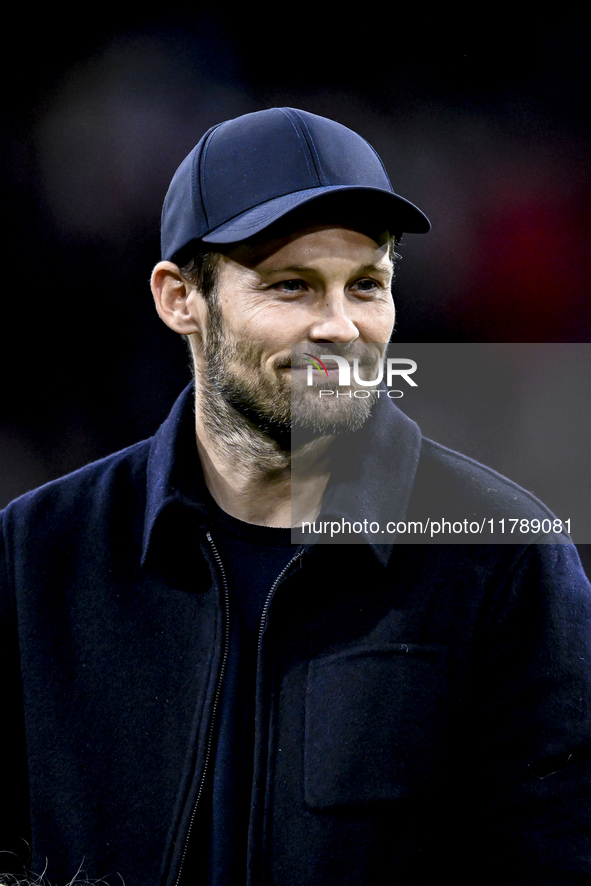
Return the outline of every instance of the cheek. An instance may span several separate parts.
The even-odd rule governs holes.
[[[248,340],[262,344],[267,341],[272,341],[280,336],[285,324],[287,312],[280,310],[286,306],[271,303],[268,299],[252,298],[243,297],[237,305],[235,299],[227,304],[224,300],[220,302],[225,330],[236,340]]]
[[[389,342],[395,319],[395,310],[393,300],[380,305],[375,305],[371,317],[367,317],[365,323],[366,334],[370,340],[376,343],[385,343]]]
[[[253,342],[257,342],[260,347],[275,350],[279,348],[289,347],[294,343],[300,341],[303,334],[309,323],[309,317],[304,309],[294,304],[268,303],[253,311],[248,318],[244,318],[244,322],[239,332],[243,337],[248,336]]]

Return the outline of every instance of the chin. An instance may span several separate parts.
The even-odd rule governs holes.
[[[366,397],[359,399],[353,397],[331,400],[320,398],[320,388],[313,388],[308,390],[304,396],[295,391],[292,398],[291,411],[291,418],[292,430],[297,433],[308,431],[314,432],[318,435],[333,435],[358,431],[365,423],[370,416],[375,397]]]

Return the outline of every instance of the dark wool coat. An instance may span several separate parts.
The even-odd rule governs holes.
[[[590,774],[591,596],[574,547],[562,536],[525,535],[508,544],[410,544],[408,536],[383,545],[376,534],[361,544],[294,546],[294,560],[269,600],[261,627],[257,680],[255,753],[248,865],[244,880],[250,886],[349,886],[443,882],[490,884],[591,884],[591,793]],[[197,464],[190,390],[186,390],[156,436],[20,498],[2,513],[0,573],[0,636],[3,664],[1,729],[0,870],[18,869],[17,856],[58,886],[63,886],[82,865],[89,877],[132,886],[185,886],[183,859],[208,759],[215,700],[226,648],[226,603],[220,572],[208,536],[207,509],[186,479]],[[379,522],[426,517],[552,519],[536,499],[492,471],[422,438],[416,427],[385,398],[349,445],[324,505],[327,515]]]

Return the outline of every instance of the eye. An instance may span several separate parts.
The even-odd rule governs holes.
[[[371,294],[373,293],[381,288],[376,281],[369,278],[363,278],[353,283],[353,288],[363,294]]]
[[[273,288],[277,289],[282,292],[289,294],[296,294],[306,288],[306,285],[304,281],[300,279],[290,279],[281,281],[274,284]]]

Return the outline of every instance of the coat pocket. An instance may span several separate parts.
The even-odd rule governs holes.
[[[409,644],[393,644],[384,647],[349,651],[313,660],[308,669],[306,697],[304,766],[306,804],[313,809],[386,802],[434,789],[445,766],[448,725],[449,685],[447,647]]]

